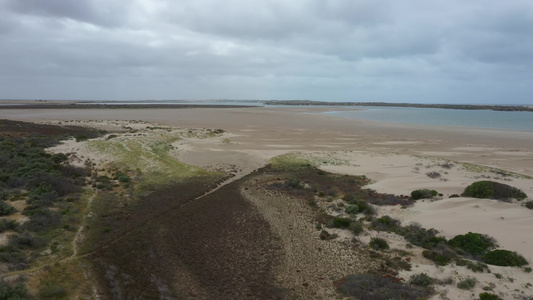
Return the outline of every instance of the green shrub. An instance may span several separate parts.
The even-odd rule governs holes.
[[[373,237],[369,243],[369,245],[372,249],[377,250],[384,250],[389,249],[389,246],[386,240],[383,239],[378,237]]]
[[[0,216],[4,216],[9,215],[15,212],[16,210],[14,207],[8,204],[4,201],[0,200]]]
[[[343,200],[349,203],[352,203],[356,201],[356,196],[351,194],[347,194],[342,197],[342,201]]]
[[[440,244],[446,243],[446,238],[437,236],[438,232],[437,230],[432,228],[428,229],[423,228],[418,224],[412,224],[398,229],[397,233],[403,236],[408,241],[412,244],[428,249],[433,248]]]
[[[476,284],[477,282],[475,278],[468,277],[463,280],[457,283],[457,287],[461,289],[469,290],[473,288]]]
[[[389,216],[383,216],[381,217],[373,220],[372,222],[372,226],[375,230],[382,231],[392,231],[394,232],[398,230],[400,226],[401,222],[399,220],[392,218]]]
[[[494,249],[498,246],[493,238],[489,236],[482,234],[469,232],[463,235],[458,235],[448,241],[448,244],[453,247],[461,250],[471,255],[475,256],[479,256],[485,253],[490,250]]]
[[[361,222],[357,221],[352,221],[354,222],[351,222],[348,228],[353,234],[357,236],[358,235],[363,231],[363,226]]]
[[[456,258],[456,253],[451,250],[444,244],[439,244],[433,248],[428,250],[424,250],[422,253],[424,257],[431,260],[437,264],[442,266],[446,265],[451,262],[452,259]]]
[[[466,187],[462,195],[463,196],[479,198],[492,198],[494,194],[494,186],[489,182],[491,181],[479,181],[481,182],[476,182]]]
[[[386,300],[391,299],[424,299],[429,297],[433,292],[430,288],[410,285],[406,284],[375,274],[360,274],[356,275],[350,275],[336,282],[337,289],[345,296],[354,297],[358,299]]]
[[[357,205],[360,213],[364,213],[366,215],[372,215],[376,214],[376,212],[372,205],[369,204],[362,200],[357,200],[355,196],[351,195],[345,195],[342,199],[348,203],[353,205]]]
[[[62,216],[59,212],[50,210],[46,208],[42,209],[37,208],[32,210],[31,207],[27,207],[23,212],[30,217],[30,220],[21,226],[24,229],[35,232],[44,231],[51,228],[58,227],[61,223]]]
[[[7,230],[16,230],[18,226],[18,222],[14,220],[3,219],[1,220],[0,221],[0,233],[1,233]]]
[[[90,138],[84,135],[79,135],[75,137],[77,143],[78,142],[89,140],[87,139]]]
[[[485,292],[479,294],[479,300],[504,300],[498,296],[497,295]]]
[[[419,273],[421,274],[413,274],[410,278],[409,283],[414,285],[426,287],[432,284],[435,280],[431,277],[424,273]]]
[[[488,266],[485,264],[481,262],[475,262],[475,263],[465,259],[459,258],[455,258],[455,264],[459,266],[464,266],[468,269],[473,271],[475,273],[480,272],[484,272],[485,270],[486,269],[490,271]]]
[[[452,256],[451,256],[444,254],[431,250],[424,250],[422,253],[424,257],[434,262],[438,265],[443,266],[447,265],[452,260]]]
[[[505,184],[500,183],[491,181],[479,181],[473,183],[465,188],[464,193],[463,191],[462,196],[468,197],[481,198],[485,198],[501,200],[508,200],[514,198],[518,200],[522,200],[528,197],[523,191]]]
[[[345,209],[345,213],[350,214],[355,214],[359,213],[359,207],[357,205],[351,204],[352,205],[348,205]]]
[[[18,235],[14,235],[10,236],[8,244],[10,246],[21,249],[34,249],[39,248],[45,245],[46,245],[46,241],[43,239],[32,235],[26,232],[25,233]]]
[[[413,200],[417,200],[425,198],[430,198],[434,197],[438,195],[438,192],[434,190],[424,189],[420,189],[411,192],[411,197]]]
[[[131,181],[131,179],[128,175],[124,174],[120,174],[122,175],[118,176],[118,181],[122,183],[127,183]]]
[[[476,273],[477,272],[484,272],[486,268],[488,270],[489,270],[488,266],[486,264],[479,262],[474,263],[469,261],[468,261],[466,265],[466,267]]]
[[[348,228],[351,222],[351,220],[349,219],[336,217],[333,220],[333,224],[331,225],[335,228]]]
[[[526,259],[517,253],[511,251],[498,249],[488,252],[481,257],[483,261],[488,264],[500,266],[521,266],[529,264]]]
[[[0,282],[0,299],[2,300],[6,300],[10,299],[19,300],[31,299],[31,298],[26,287],[23,283],[19,283],[15,285],[12,285],[2,280]]]
[[[529,201],[525,203],[526,208],[531,209],[533,209],[533,201]]]

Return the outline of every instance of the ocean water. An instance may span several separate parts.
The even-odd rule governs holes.
[[[323,113],[329,115],[355,119],[395,123],[446,126],[455,126],[479,128],[484,128],[525,131],[533,131],[533,112],[511,112],[480,110],[466,110],[444,109],[420,108],[388,107],[354,107],[362,110],[352,111],[332,111]]]

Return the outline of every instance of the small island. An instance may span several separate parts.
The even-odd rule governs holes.
[[[525,105],[478,105],[456,104],[428,104],[406,103],[371,102],[331,102],[325,101],[303,100],[271,100],[261,102],[266,105],[279,105],[302,106],[357,106],[400,107],[423,108],[453,109],[468,110],[481,110],[504,111],[522,111],[533,112],[533,108]]]

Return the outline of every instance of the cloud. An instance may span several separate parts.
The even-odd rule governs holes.
[[[529,87],[533,59],[533,3],[524,0],[471,2],[438,0],[380,1],[360,0],[308,1],[252,0],[248,1],[182,0],[77,0],[0,0],[0,98],[75,98],[79,99],[118,98],[156,98],[167,99],[190,98],[264,98],[295,99],[437,102],[502,102],[505,90],[513,90],[514,102],[528,102],[533,88]]]
[[[121,19],[125,16],[121,8],[123,6],[117,1],[89,0],[78,0],[74,1],[66,0],[48,0],[44,1],[38,0],[6,0],[6,7],[16,13],[23,15],[27,15],[40,16],[44,18],[70,19],[77,21],[89,23],[101,26],[111,26],[119,24]]]

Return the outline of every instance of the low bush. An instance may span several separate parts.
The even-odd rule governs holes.
[[[2,280],[0,282],[0,299],[9,299],[20,300],[31,299],[32,297],[28,294],[28,290],[27,289],[23,283],[18,283],[15,285],[10,284]]]
[[[485,253],[482,257],[483,261],[488,264],[500,266],[520,266],[529,265],[526,259],[520,255],[518,253],[506,250],[499,249],[495,250]]]
[[[61,224],[61,214],[56,211],[52,211],[48,209],[36,209],[32,210],[25,210],[24,213],[30,217],[30,220],[22,225],[21,227],[30,231],[34,231],[34,232],[47,230],[52,228],[57,227]]]
[[[533,201],[529,201],[525,203],[526,208],[531,209],[533,209]]]
[[[86,177],[90,175],[90,171],[86,168],[69,165],[61,165],[60,164],[59,169],[64,176],[72,178],[85,177]]]
[[[504,300],[498,296],[497,295],[485,292],[479,294],[479,300]]]
[[[328,240],[336,238],[339,235],[335,234],[331,234],[327,231],[322,229],[319,235],[320,239],[324,240]]]
[[[373,237],[369,243],[369,245],[372,249],[377,250],[385,250],[389,249],[389,246],[386,240],[383,239],[378,237]]]
[[[434,283],[435,280],[431,277],[429,276],[425,273],[422,273],[418,274],[413,274],[410,278],[409,283],[414,285],[426,287],[429,286]]]
[[[352,215],[359,213],[359,207],[357,205],[351,204],[352,205],[348,205],[345,209],[345,213]]]
[[[292,189],[301,189],[300,180],[294,178],[290,178],[290,179],[285,180],[284,185],[284,187]]]
[[[358,221],[355,221],[351,222],[348,228],[353,234],[357,236],[358,235],[364,230],[363,227],[362,223]]]
[[[438,195],[438,192],[434,190],[424,189],[420,189],[411,192],[411,197],[413,200],[417,200],[426,198],[430,198],[434,197]]]
[[[442,243],[446,243],[446,238],[437,236],[438,232],[437,230],[432,228],[428,229],[423,228],[418,224],[414,223],[404,227],[401,227],[397,233],[403,236],[408,241],[412,244],[428,249],[433,248]]]
[[[494,249],[498,246],[495,240],[491,237],[487,235],[476,233],[469,232],[463,235],[458,235],[448,241],[448,244],[453,247],[461,250],[472,256],[477,257],[489,251]]]
[[[7,230],[16,230],[18,226],[18,222],[14,220],[3,219],[1,220],[0,221],[0,233],[1,233]]]
[[[441,176],[441,174],[440,173],[435,171],[431,171],[431,172],[426,173],[427,176],[433,179],[440,178]]]
[[[463,191],[462,196],[468,197],[481,198],[485,198],[501,200],[508,200],[512,198],[519,200],[527,199],[527,195],[521,190],[508,185],[496,182],[490,181],[479,181],[473,183],[465,188],[464,193]]]
[[[337,288],[343,295],[363,300],[377,300],[400,299],[423,299],[429,297],[433,292],[430,288],[410,285],[399,282],[389,278],[386,278],[376,274],[360,274],[356,275],[351,275],[344,278],[336,283]]]
[[[473,288],[476,284],[477,282],[475,278],[468,277],[464,279],[457,283],[457,287],[461,289],[469,290]]]
[[[120,172],[118,172],[115,178],[120,182],[123,183],[127,183],[131,181],[131,179],[127,174]],[[298,183],[299,185],[299,182]]]
[[[358,207],[359,213],[363,213],[366,215],[372,215],[376,214],[376,212],[373,206],[362,200],[357,200],[356,196],[349,194],[346,195],[341,198],[346,202],[352,205],[356,205]]]
[[[457,266],[466,266],[466,267],[474,272],[484,272],[485,270],[490,271],[487,265],[483,263],[479,262],[473,262],[465,259],[457,258],[455,260]]]
[[[422,253],[424,257],[436,263],[437,265],[444,266],[451,262],[451,261],[453,257],[445,254],[440,253],[436,251],[430,250],[424,250]]]
[[[25,263],[26,259],[25,255],[17,248],[9,245],[5,246],[0,247],[0,262],[2,262],[8,263],[19,266],[21,267],[16,267],[13,269],[21,269],[25,267]]]
[[[334,220],[333,221],[332,226],[335,228],[347,228],[350,226],[351,220],[349,219],[336,217],[332,219]]]
[[[467,268],[471,270],[476,273],[477,272],[483,272],[486,270],[490,271],[487,265],[483,263],[479,262],[475,263],[470,262],[466,264]]]
[[[422,253],[424,257],[431,260],[437,264],[442,266],[446,265],[451,262],[452,259],[456,258],[457,254],[450,249],[444,244],[440,244],[435,247],[429,250],[424,250]]]
[[[4,216],[9,215],[15,212],[16,210],[15,208],[4,201],[0,200],[0,216]]]
[[[402,259],[402,257],[400,256],[396,256],[392,258],[385,258],[385,265],[395,270],[404,270],[411,271],[412,267],[410,261]]]
[[[342,199],[343,200],[349,203],[353,203],[357,201],[356,196],[352,194],[347,194],[343,196]]]
[[[373,220],[372,222],[372,226],[375,230],[382,231],[388,231],[397,232],[400,227],[401,223],[399,220],[392,218],[389,216],[383,216],[381,217]]]
[[[32,235],[26,232],[25,233],[18,235],[12,235],[9,240],[8,245],[19,249],[36,249],[46,245],[46,241],[43,239]]]
[[[88,137],[84,135],[77,135],[79,136],[75,136],[75,138],[76,142],[80,142],[88,140]]]

